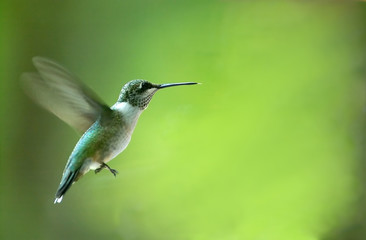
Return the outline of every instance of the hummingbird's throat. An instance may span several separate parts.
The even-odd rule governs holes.
[[[139,108],[143,110],[144,109],[146,109],[154,94],[156,93],[157,89],[151,89],[148,93],[147,91],[147,95],[143,96],[141,96],[137,99],[136,104]]]

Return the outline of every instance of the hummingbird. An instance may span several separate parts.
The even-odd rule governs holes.
[[[21,77],[26,93],[34,100],[43,107],[54,114],[82,134],[82,135],[73,150],[65,166],[59,186],[55,195],[54,203],[61,203],[62,199],[73,183],[74,183],[91,170],[93,170],[97,173],[104,169],[108,169],[115,177],[118,171],[111,168],[107,163],[123,151],[129,143],[137,122],[141,114],[148,106],[153,96],[158,90],[174,86],[193,85],[198,83],[192,82],[188,82],[161,84],[156,84],[140,79],[129,81],[123,86],[116,103],[109,108],[92,90],[85,85],[73,74],[56,62],[47,58],[37,56],[32,58],[33,63],[38,72],[31,72],[23,73]]]

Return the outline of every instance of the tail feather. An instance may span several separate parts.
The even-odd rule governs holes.
[[[71,171],[67,170],[66,171],[63,176],[60,184],[58,189],[56,193],[54,204],[59,203],[62,201],[64,195],[68,190],[76,179],[78,175],[79,170],[75,171]]]

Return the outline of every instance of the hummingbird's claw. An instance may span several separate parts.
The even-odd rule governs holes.
[[[109,169],[112,174],[116,177],[116,176],[118,173],[118,171],[114,169]]]
[[[95,174],[99,173],[104,167],[99,167],[101,168],[98,168],[94,170]]]
[[[109,171],[116,177],[116,176],[118,173],[118,171],[109,167],[107,164],[103,163],[102,162],[101,167],[98,168],[94,171],[96,175],[98,173],[103,169],[106,168],[108,168]]]

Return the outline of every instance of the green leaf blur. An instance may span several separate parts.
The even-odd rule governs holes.
[[[366,213],[363,189],[365,177],[364,126],[365,3],[328,3],[308,1],[239,1],[233,0],[193,1],[142,0],[112,1],[82,0],[78,1],[6,0],[1,3],[1,44],[0,48],[1,106],[1,179],[1,239],[112,239],[135,240],[270,240],[366,239]],[[120,172],[116,179],[106,169],[97,175],[90,172],[71,188],[60,205],[53,205],[53,198],[68,157],[79,137],[71,128],[33,103],[22,91],[18,79],[21,72],[34,70],[30,59],[37,55],[55,59],[77,75],[111,106],[115,102],[122,86],[129,80],[141,78],[157,83],[199,81],[200,85],[163,90],[155,95],[149,107],[141,116],[129,147],[109,164]]]

